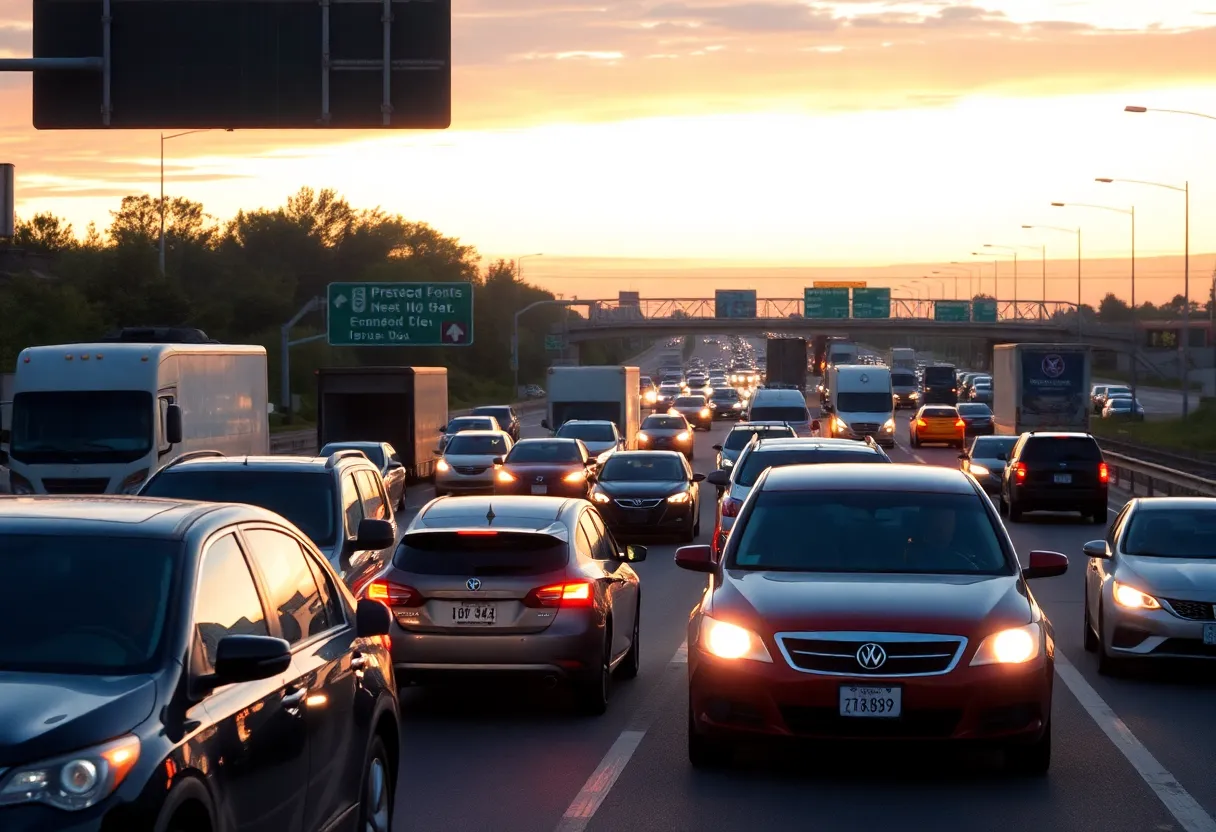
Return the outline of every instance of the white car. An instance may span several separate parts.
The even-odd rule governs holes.
[[[626,448],[627,443],[614,422],[606,420],[571,420],[564,423],[555,433],[555,437],[581,439],[592,457],[599,457],[607,453]]]
[[[436,496],[461,493],[494,492],[496,470],[493,462],[495,458],[505,457],[514,444],[506,431],[477,430],[460,432],[450,438],[436,464],[434,480]]]

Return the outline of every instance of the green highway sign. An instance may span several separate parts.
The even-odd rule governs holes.
[[[891,304],[890,288],[854,288],[852,294],[852,317],[858,319],[883,319],[890,318]]]
[[[467,346],[473,344],[473,287],[471,283],[390,283],[332,283],[328,285],[327,334],[329,346]]]
[[[546,351],[555,352],[561,352],[564,348],[564,340],[563,336],[550,334],[545,336],[545,347]]]
[[[805,288],[804,293],[804,317],[811,319],[847,319],[850,315],[850,288]]]
[[[997,304],[995,300],[975,300],[973,306],[974,322],[995,323],[997,320]]]
[[[755,290],[715,290],[715,318],[755,318],[757,314],[757,294]]]
[[[933,301],[934,309],[934,320],[950,322],[966,322],[970,320],[970,303],[966,301],[939,301]]]

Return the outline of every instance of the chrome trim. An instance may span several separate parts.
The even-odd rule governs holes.
[[[867,631],[855,632],[828,631],[824,632],[784,632],[774,634],[774,640],[790,668],[798,672],[814,675],[857,679],[884,678],[908,678],[946,675],[957,667],[966,651],[968,638],[956,635],[910,633],[890,633]],[[956,642],[958,646],[953,659],[945,669],[929,673],[845,673],[802,669],[795,664],[784,642],[786,638],[828,641],[873,643],[908,643],[942,641]],[[854,658],[855,650],[829,655],[840,658]],[[919,655],[894,658],[918,658],[939,657],[944,654]],[[822,655],[805,651],[796,651],[803,655]]]
[[[639,498],[621,497],[614,500],[617,505],[623,508],[645,510],[652,509],[659,506],[663,502],[664,498]]]

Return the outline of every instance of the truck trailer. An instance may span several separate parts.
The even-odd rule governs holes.
[[[766,386],[771,387],[782,386],[804,391],[806,387],[807,377],[807,344],[805,338],[769,338],[766,342]]]
[[[554,367],[549,369],[547,384],[547,414],[542,426],[554,432],[569,420],[605,420],[613,422],[626,440],[628,449],[636,449],[641,419],[640,368],[624,366],[580,366],[576,367]]]
[[[993,408],[995,430],[998,435],[1019,435],[1024,432],[1051,430],[1089,432],[1091,412],[1089,394],[1091,379],[1092,354],[1088,345],[1073,343],[1016,343],[998,345],[993,348]]]

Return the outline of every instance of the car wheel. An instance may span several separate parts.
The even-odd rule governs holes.
[[[691,543],[695,540],[697,533],[695,526],[694,527],[690,527],[681,532],[680,537],[681,542],[686,544]]]
[[[1003,490],[999,495],[998,500],[998,511],[1001,516],[1008,516],[1009,507],[1005,499]]]
[[[1098,671],[1100,675],[1111,676],[1117,675],[1120,660],[1111,655],[1107,650],[1105,642],[1104,611],[1100,604],[1099,611],[1097,643],[1098,665]]]
[[[694,722],[690,705],[688,714],[687,737],[687,749],[689,761],[694,768],[701,769],[711,769],[724,767],[733,761],[733,750],[731,746],[723,741],[710,738],[698,732]]]
[[[1084,649],[1088,652],[1097,652],[1099,639],[1095,632],[1093,623],[1089,610],[1087,592],[1084,601],[1084,613],[1083,617],[1084,629],[1083,641]]]
[[[1006,748],[1006,764],[1008,769],[1017,774],[1033,776],[1041,776],[1046,775],[1050,767],[1051,759],[1051,723],[1049,719],[1040,737],[1032,743],[1027,744],[1011,745]]]
[[[362,832],[391,832],[394,794],[394,780],[388,755],[382,739],[378,736],[373,739],[363,775],[363,786],[359,811],[359,821],[356,828]]]
[[[617,668],[617,677],[623,679],[631,679],[636,678],[640,670],[640,594],[637,600],[639,611],[635,613],[631,644],[628,652]]]
[[[574,691],[577,708],[584,714],[596,716],[604,714],[607,709],[611,684],[611,627],[605,629],[605,639],[598,652],[589,664],[598,665],[598,671],[576,682]]]

